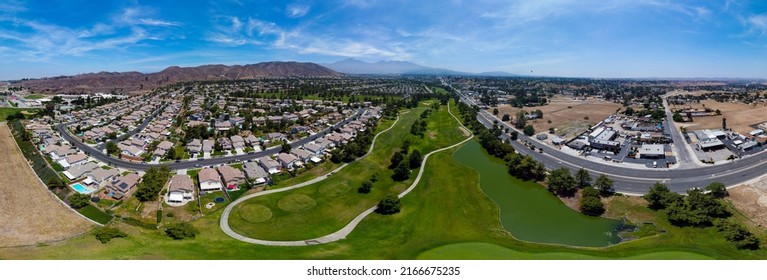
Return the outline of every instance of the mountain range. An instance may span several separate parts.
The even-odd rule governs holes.
[[[160,86],[181,82],[205,80],[240,80],[267,77],[287,77],[291,76],[312,77],[338,77],[342,74],[314,63],[284,62],[265,62],[254,64],[229,66],[225,65],[205,65],[194,67],[185,67],[171,66],[157,73],[125,72],[103,72],[83,74],[72,76],[65,76],[37,79],[23,80],[19,84],[28,88],[34,92],[51,93],[83,92],[88,93],[117,91],[118,92],[144,92]]]
[[[428,67],[405,61],[382,61],[371,63],[351,58],[347,58],[336,62],[320,64],[321,65],[341,73],[350,74],[392,75],[440,75],[483,76],[517,76],[506,72],[491,72],[473,73],[463,72],[446,69]]]

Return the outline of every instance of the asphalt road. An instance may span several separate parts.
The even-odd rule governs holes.
[[[69,123],[57,125],[57,129],[62,137],[90,156],[98,160],[113,166],[131,170],[145,170],[154,166],[167,165],[171,170],[200,168],[196,165],[207,166],[229,163],[235,161],[243,161],[255,159],[264,156],[274,154],[279,152],[281,148],[279,146],[262,151],[245,154],[198,160],[189,160],[177,162],[170,162],[159,164],[153,164],[127,161],[108,156],[102,153],[103,149],[97,149],[83,143],[78,140],[65,128]],[[361,116],[366,110],[362,108],[353,115],[345,120],[314,134],[294,142],[290,143],[291,147],[297,148],[303,145],[323,136],[328,133]],[[142,125],[144,128],[151,120],[151,118],[147,118]]]
[[[518,140],[535,143],[536,147],[543,149],[543,153],[529,149],[519,142],[511,142],[515,149],[520,153],[530,155],[535,159],[543,163],[548,169],[556,169],[562,167],[568,167],[573,173],[580,168],[585,168],[591,173],[593,179],[600,174],[607,174],[615,183],[615,189],[620,192],[631,194],[645,194],[653,183],[660,182],[667,184],[672,191],[683,193],[692,188],[698,187],[702,188],[713,182],[721,182],[728,186],[734,186],[744,182],[761,176],[767,172],[767,153],[762,153],[745,157],[729,163],[688,169],[668,169],[664,168],[650,169],[641,169],[592,161],[579,156],[570,155],[560,151],[551,146],[542,144],[526,136],[520,130]],[[511,130],[515,130],[511,125],[502,121],[488,112],[481,110],[477,117],[480,122],[487,127],[492,127],[494,119],[501,125]],[[462,102],[475,106],[474,102],[461,95]]]

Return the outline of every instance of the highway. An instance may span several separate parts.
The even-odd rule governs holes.
[[[116,167],[132,170],[142,171],[154,166],[167,165],[171,170],[200,168],[196,165],[205,166],[209,166],[229,163],[235,161],[243,161],[255,159],[260,157],[277,153],[282,149],[278,146],[258,152],[253,152],[245,154],[197,160],[198,159],[187,160],[175,162],[168,162],[160,164],[153,164],[123,160],[111,157],[103,153],[103,149],[99,149],[86,145],[70,134],[66,128],[70,123],[58,124],[57,129],[62,137],[90,156],[100,161]],[[290,143],[291,147],[297,148],[329,133],[338,128],[362,115],[366,110],[361,108],[352,116],[342,121],[315,134]],[[135,133],[146,127],[146,126],[156,114],[156,112],[149,118],[148,118],[136,129],[131,132]]]
[[[763,175],[767,172],[767,153],[761,153],[745,157],[726,164],[710,165],[688,169],[668,169],[664,168],[652,169],[641,169],[628,167],[617,164],[597,162],[578,156],[567,154],[549,145],[545,145],[524,135],[521,131],[515,129],[509,124],[503,122],[495,116],[481,109],[477,119],[486,127],[492,127],[494,121],[505,127],[519,132],[519,141],[512,141],[515,150],[523,154],[531,155],[534,159],[543,163],[548,169],[556,169],[562,167],[568,167],[573,173],[581,167],[588,170],[594,179],[598,174],[605,174],[615,182],[615,189],[620,192],[628,194],[644,194],[654,182],[661,182],[667,184],[672,191],[683,193],[692,188],[698,187],[702,188],[715,181],[721,182],[728,186],[734,186]],[[536,147],[543,149],[543,154],[532,150],[523,145],[520,141],[534,142]],[[460,97],[462,102],[472,105],[476,105],[470,98],[453,89]]]

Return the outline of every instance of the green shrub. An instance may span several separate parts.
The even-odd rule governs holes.
[[[93,231],[94,236],[98,240],[103,244],[105,244],[114,238],[123,238],[127,237],[127,234],[123,232],[116,228],[110,227],[102,227]]]
[[[186,239],[187,238],[195,238],[196,234],[199,234],[198,230],[188,223],[183,222],[181,223],[176,223],[169,226],[164,231],[166,235],[176,240]]]

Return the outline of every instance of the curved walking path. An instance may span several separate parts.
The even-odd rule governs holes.
[[[261,192],[248,195],[234,202],[225,208],[220,221],[220,226],[227,235],[241,241],[256,244],[274,246],[304,246],[321,244],[333,242],[346,238],[356,227],[363,219],[374,212],[377,206],[366,209],[341,229],[333,233],[315,239],[295,241],[276,241],[257,239],[252,238],[241,235],[233,231],[228,224],[228,218],[234,206],[250,198],[299,188],[321,181],[329,176],[321,176],[310,181],[284,188]],[[417,176],[413,182],[408,188],[398,195],[400,199],[412,191],[418,184],[425,169],[425,165],[427,160],[432,154],[457,147],[474,138],[469,129],[469,135],[465,140],[450,146],[435,150],[425,155],[423,159]],[[375,136],[368,152],[364,157],[369,155],[372,151],[376,140],[378,136],[394,127],[394,126],[399,119],[399,115],[394,124],[386,130],[382,131]],[[461,127],[465,128],[460,120],[452,112],[448,102],[448,111],[451,116],[457,120]],[[334,173],[349,164],[345,164],[330,173]]]

